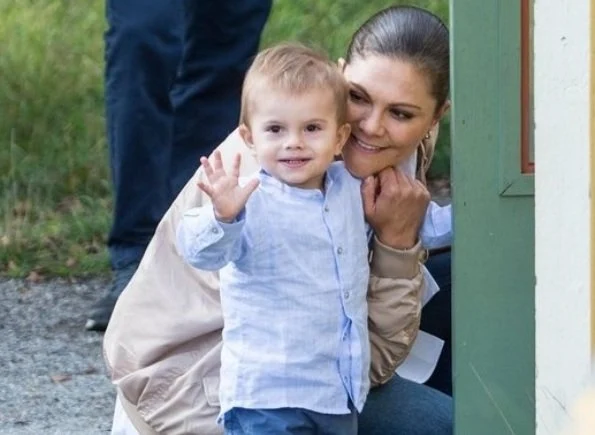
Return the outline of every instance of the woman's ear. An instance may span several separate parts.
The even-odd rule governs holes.
[[[337,156],[341,154],[343,148],[351,133],[351,127],[349,123],[345,123],[338,128],[337,135],[337,142],[335,148],[335,155]]]
[[[240,136],[243,140],[247,147],[253,150],[254,149],[254,145],[253,141],[252,134],[249,127],[245,124],[244,123],[239,126],[239,132]]]
[[[440,121],[448,112],[450,110],[451,104],[450,100],[446,100],[440,109],[437,111],[432,124],[432,127],[438,124]]]
[[[346,63],[344,58],[339,58],[337,62],[338,67],[341,72],[343,72],[345,68]]]

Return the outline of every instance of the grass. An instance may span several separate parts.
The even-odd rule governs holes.
[[[109,270],[105,242],[111,218],[110,183],[104,125],[103,92],[103,62],[104,2],[98,0],[77,3],[58,0],[3,0],[0,4],[0,38],[2,49],[0,60],[0,197],[0,275],[37,279],[41,276],[86,276],[102,274]],[[363,20],[382,7],[401,2],[378,0],[359,2],[351,0],[276,0],[262,39],[263,47],[281,40],[298,40],[327,50],[334,59],[344,54],[350,36]],[[433,171],[434,177],[448,174],[449,143],[447,134],[442,134]],[[432,9],[446,20],[448,12],[448,0],[419,0],[407,2]]]

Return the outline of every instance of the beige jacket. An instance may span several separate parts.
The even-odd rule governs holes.
[[[203,204],[206,199],[195,184],[202,175],[200,168],[182,191],[161,221],[136,273],[119,299],[104,338],[104,355],[113,382],[116,386],[126,412],[141,434],[222,434],[222,429],[215,424],[218,413],[218,396],[222,319],[218,289],[217,273],[197,270],[183,262],[175,247],[175,229],[182,215],[187,209]],[[372,354],[371,385],[382,384],[391,378],[396,368],[408,354],[418,331],[421,311],[421,291],[423,278],[420,260],[423,254],[419,245],[408,251],[396,251],[375,241],[371,261],[371,276],[368,293],[370,342]],[[225,165],[229,165],[235,152],[242,152],[242,175],[248,175],[257,170],[257,165],[237,133],[233,132],[220,147]]]

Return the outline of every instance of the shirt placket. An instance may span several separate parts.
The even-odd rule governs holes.
[[[352,376],[352,363],[351,358],[352,338],[351,329],[352,323],[351,318],[350,307],[351,291],[344,281],[345,269],[348,265],[345,260],[346,250],[343,241],[346,235],[341,230],[338,219],[345,210],[339,210],[337,205],[329,204],[328,195],[323,206],[324,214],[324,220],[332,239],[334,259],[337,266],[337,279],[339,286],[343,315],[340,326],[341,330],[341,338],[338,359],[339,373],[344,386],[352,402],[355,402],[353,393]]]

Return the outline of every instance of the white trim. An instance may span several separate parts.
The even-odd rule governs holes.
[[[535,180],[536,204],[535,212],[536,258],[536,433],[540,435],[559,434],[561,428],[568,423],[568,412],[590,381],[590,296],[590,173],[589,74],[590,0],[536,0],[534,4],[534,102],[536,175]]]

